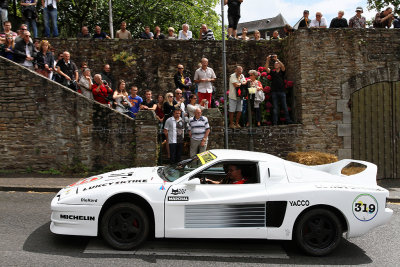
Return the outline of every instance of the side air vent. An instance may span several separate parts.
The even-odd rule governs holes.
[[[245,227],[265,227],[266,223],[265,213],[266,209],[266,204],[249,204],[237,205],[233,204],[203,205],[191,205],[185,207],[185,228],[222,228]]]

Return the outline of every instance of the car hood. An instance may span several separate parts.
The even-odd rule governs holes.
[[[132,168],[119,170],[106,173],[82,179],[68,186],[64,189],[70,189],[75,187],[92,186],[97,184],[108,183],[115,183],[124,181],[127,183],[136,183],[140,184],[147,183],[162,183],[163,181],[157,173],[158,167],[147,167],[143,168]]]

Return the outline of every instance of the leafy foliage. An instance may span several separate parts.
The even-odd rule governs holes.
[[[144,26],[148,25],[153,29],[157,24],[166,35],[168,27],[174,27],[176,31],[180,30],[183,23],[188,23],[195,37],[199,35],[200,24],[206,23],[218,36],[218,28],[219,16],[213,9],[219,1],[217,0],[152,0],[115,0],[112,2],[113,10],[114,31],[118,30],[121,22],[126,20],[128,29],[134,37],[138,37],[143,30]],[[67,37],[75,37],[80,30],[82,26],[88,26],[91,33],[96,25],[100,25],[105,32],[109,32],[109,5],[108,0],[64,0],[59,2],[58,12],[59,20],[59,26],[62,36]]]
[[[374,9],[381,11],[382,10],[386,7],[390,5],[394,7],[395,12],[399,12],[400,0],[367,0],[369,10]]]

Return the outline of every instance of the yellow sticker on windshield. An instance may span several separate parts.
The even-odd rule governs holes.
[[[203,152],[198,154],[197,155],[203,165],[217,158],[216,157],[216,156],[210,152],[208,151]]]

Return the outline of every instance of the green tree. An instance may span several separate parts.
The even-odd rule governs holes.
[[[400,0],[367,0],[368,5],[368,9],[375,9],[379,11],[383,10],[386,7],[390,5],[394,7],[395,12],[397,13],[399,9],[398,8],[400,5]]]
[[[183,23],[188,23],[194,35],[198,38],[200,26],[203,23],[207,24],[215,33],[220,40],[221,34],[218,28],[219,16],[214,9],[219,0],[137,0],[113,0],[113,10],[114,32],[118,29],[121,22],[126,20],[128,29],[136,38],[142,32],[145,25],[149,25],[153,30],[156,25],[161,26],[162,32],[166,33],[169,26],[174,27],[176,31],[180,30]],[[58,12],[60,33],[64,37],[74,37],[80,30],[82,26],[88,26],[91,33],[95,25],[100,25],[105,32],[109,32],[109,9],[108,0],[64,0],[59,2]]]

